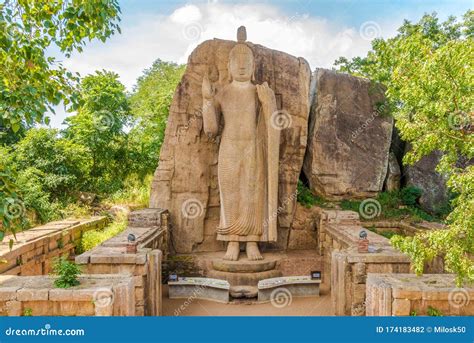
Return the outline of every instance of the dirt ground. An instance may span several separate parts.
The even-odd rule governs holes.
[[[169,299],[166,285],[163,290],[163,316],[173,316],[177,315],[182,316],[332,316],[331,303],[331,299],[329,294],[324,294],[319,297],[295,297],[282,304],[263,303],[263,304],[245,302],[245,303],[233,302],[229,304],[224,304],[211,301],[195,299]]]

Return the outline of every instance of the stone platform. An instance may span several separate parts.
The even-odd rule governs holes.
[[[229,303],[229,294],[230,284],[226,281],[217,279],[193,277],[187,278],[183,277],[178,279],[177,281],[169,281],[168,283],[169,299],[189,299],[190,301],[195,298],[220,302],[225,303]]]
[[[319,287],[322,280],[315,280],[308,276],[291,276],[287,277],[280,277],[262,280],[258,284],[258,302],[273,301],[278,301],[278,298],[283,296],[292,297],[310,297],[319,296]]]
[[[184,255],[178,255],[173,258],[175,258],[188,261],[186,263],[192,264],[196,275],[228,281],[230,285],[230,294],[232,298],[253,298],[257,296],[257,286],[259,281],[278,277],[287,276],[305,275],[309,276],[312,271],[322,271],[322,257],[314,250],[294,250],[296,251],[278,252],[263,252],[264,260],[256,261],[249,261],[242,252],[239,261],[227,261],[222,259],[224,252],[199,253],[192,256]],[[176,272],[180,276],[190,276],[182,273]],[[168,273],[174,273],[174,270],[168,270]]]

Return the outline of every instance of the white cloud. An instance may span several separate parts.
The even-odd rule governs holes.
[[[272,5],[224,4],[212,1],[201,5],[186,5],[178,8],[169,16],[159,15],[135,14],[133,18],[125,18],[122,28],[122,34],[113,37],[105,43],[93,43],[86,47],[82,54],[75,54],[64,62],[65,66],[84,75],[102,69],[111,70],[117,72],[128,89],[131,90],[138,76],[158,58],[164,60],[185,63],[189,55],[198,44],[205,40],[216,38],[236,40],[236,28],[244,24],[247,28],[248,40],[275,49],[287,52],[293,55],[304,57],[310,64],[312,69],[319,67],[331,67],[336,59],[340,56],[350,57],[364,55],[370,47],[370,40],[363,38],[375,33],[367,29],[365,34],[356,27],[341,26],[323,18],[287,13]],[[386,37],[395,33],[395,21],[392,26],[390,23],[377,23],[376,34]],[[54,126],[63,120],[60,118],[54,118]]]

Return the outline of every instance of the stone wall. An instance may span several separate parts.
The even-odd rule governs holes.
[[[79,244],[84,232],[91,230],[102,229],[107,223],[107,217],[94,217],[87,219],[67,220],[52,222],[45,225],[36,227],[29,230],[17,233],[16,238],[11,235],[7,235],[0,244],[0,260],[3,261],[0,265],[0,274],[29,276],[38,275],[46,275],[51,272],[51,264],[55,258],[64,255],[74,255],[75,247]],[[10,251],[9,243],[10,239],[15,240],[12,248]]]
[[[161,265],[163,254],[167,252],[168,220],[168,212],[160,209],[148,209],[132,212],[129,217],[129,226],[125,231],[94,248],[76,257],[76,263],[82,266],[83,271],[89,274],[119,274],[131,276],[134,280],[135,290],[135,316],[147,315],[152,316],[161,315],[161,294],[162,290]],[[135,237],[137,252],[127,252],[128,237],[132,233]]]
[[[474,316],[474,288],[457,288],[454,283],[454,275],[450,274],[426,274],[419,277],[413,274],[369,274],[367,275],[366,304],[366,316],[398,316],[421,315],[429,315],[429,309],[440,312],[442,316]]]
[[[359,233],[363,228],[360,223],[358,213],[352,211],[322,210],[319,225],[319,247],[324,263],[322,283],[322,287],[330,289],[334,315],[365,316],[365,301],[366,273],[371,272],[410,272],[410,262],[407,256],[396,251],[390,245],[389,240],[366,229],[370,245],[379,250],[375,253],[358,253],[357,248]]]
[[[133,278],[121,275],[117,276],[105,275],[83,275],[79,277],[80,285],[69,289],[57,288],[53,285],[54,277],[44,276],[24,276],[0,275],[0,315],[5,316],[135,316],[135,309],[133,305],[135,301],[134,282]]]

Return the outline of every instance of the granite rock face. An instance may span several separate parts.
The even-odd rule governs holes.
[[[313,75],[313,82],[315,89],[311,107],[307,149],[303,169],[312,190],[318,194],[328,199],[335,200],[347,198],[361,198],[374,196],[382,190],[387,171],[389,151],[393,126],[393,119],[385,114],[384,105],[385,101],[383,89],[368,80],[324,69],[317,69]]]
[[[405,171],[406,185],[416,187],[422,190],[422,194],[418,201],[421,207],[428,212],[435,213],[448,204],[449,198],[449,193],[446,184],[446,178],[437,172],[436,168],[442,156],[442,153],[438,151],[434,151],[428,155],[425,156],[413,165],[406,166]]]
[[[317,249],[318,245],[317,228],[321,213],[319,207],[312,207],[308,208],[301,204],[297,203],[293,222],[290,231],[288,249],[291,250],[296,250]]]
[[[390,152],[389,154],[387,174],[385,181],[385,190],[388,191],[393,191],[398,190],[400,189],[401,175],[401,170],[396,157],[394,153]]]
[[[219,223],[220,204],[217,173],[219,138],[211,139],[203,132],[202,107],[202,82],[205,74],[209,74],[212,83],[222,85],[228,82],[228,62],[229,52],[237,42],[214,39],[200,44],[190,55],[186,71],[174,94],[158,166],[155,173],[151,192],[150,207],[169,209],[170,218],[172,246],[177,253],[224,250],[224,243],[216,240],[216,228]],[[260,84],[266,81],[275,93],[278,108],[283,113],[282,118],[289,122],[281,132],[280,143],[278,230],[278,241],[269,248],[286,249],[296,201],[295,191],[306,148],[309,107],[310,69],[308,64],[304,59],[294,57],[285,53],[248,43],[255,57],[255,83]]]

